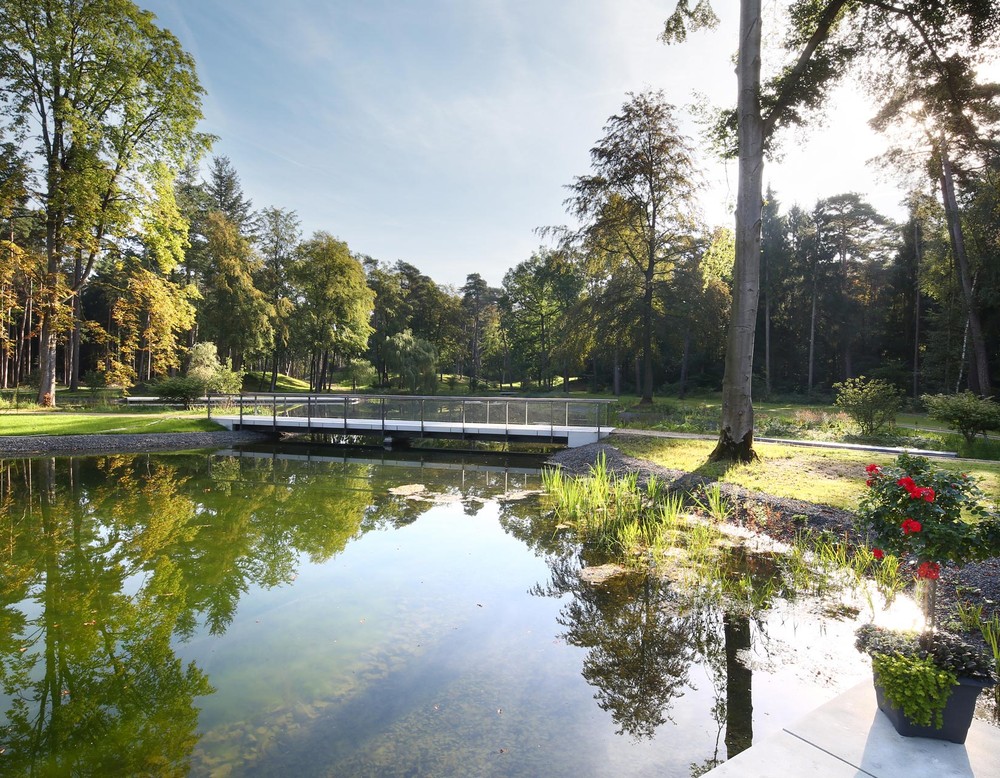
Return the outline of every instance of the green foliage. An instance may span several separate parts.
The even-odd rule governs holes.
[[[902,400],[901,394],[897,388],[882,380],[876,379],[867,379],[863,376],[834,384],[837,395],[835,404],[844,410],[860,428],[862,435],[871,436],[887,424],[892,425]]]
[[[368,360],[355,358],[349,361],[344,370],[344,379],[349,382],[354,390],[359,386],[366,386],[374,384],[377,379],[377,372],[374,366]]]
[[[893,630],[867,623],[856,631],[856,645],[858,650],[871,655],[874,671],[890,702],[900,708],[912,722],[929,727],[933,719],[941,727],[941,713],[958,678],[965,677],[989,682],[994,680],[992,658],[955,635],[947,632],[920,635],[916,632]]]
[[[151,228],[154,221],[163,226],[172,219],[168,208],[160,213],[147,201],[157,199],[148,183],[157,177],[155,161],[174,166],[206,147],[208,138],[197,132],[203,91],[196,76],[194,62],[171,33],[154,25],[154,16],[128,0],[104,0],[101,5],[55,0],[41,10],[36,2],[9,0],[0,14],[0,81],[5,86],[0,118],[2,134],[18,138],[25,161],[44,178],[35,187],[41,219],[48,227],[44,245],[50,289],[57,287],[66,300],[85,285],[110,240],[124,241],[132,237],[137,223],[150,240],[154,263],[166,261],[177,244],[170,232]],[[42,320],[40,395],[55,395],[56,337],[74,325],[56,298],[38,305]]]
[[[921,562],[939,563],[949,561],[961,565],[974,560],[989,558],[1000,553],[1000,520],[972,478],[935,467],[925,458],[903,454],[897,458],[895,467],[868,466],[869,489],[862,499],[857,515],[857,526],[875,547],[900,559],[912,557]]]
[[[639,487],[636,472],[619,475],[608,469],[606,458],[602,454],[591,468],[589,475],[579,477],[565,476],[560,468],[543,470],[543,486],[552,500],[556,515],[563,522],[571,523],[582,541],[598,548],[627,555],[637,550],[662,544],[664,534],[675,529],[679,520],[679,503],[669,500],[654,505],[653,497],[663,498],[661,485],[655,480],[645,488]]]
[[[984,641],[991,652],[993,660],[993,671],[995,676],[1000,678],[1000,617],[994,616],[988,620],[981,620],[979,625]],[[999,704],[1000,702],[1000,683],[993,691]]]
[[[926,407],[929,417],[945,423],[963,435],[967,443],[971,444],[976,436],[981,434],[985,437],[987,430],[1000,428],[1000,406],[989,398],[981,398],[969,391],[960,394],[950,395],[922,395],[921,400]]]
[[[330,351],[345,358],[362,354],[373,331],[370,323],[374,302],[374,292],[368,287],[363,269],[359,261],[352,256],[346,243],[321,230],[299,245],[297,260],[294,266],[293,279],[297,293],[298,304],[293,316],[294,326],[301,344],[308,352],[318,356]],[[321,377],[315,375],[313,390],[318,390]]]
[[[215,343],[203,342],[193,345],[189,353],[189,362],[186,376],[201,383],[203,390],[227,394],[237,394],[242,390],[243,380],[243,373],[233,369],[231,359],[227,358],[225,363],[220,362]]]
[[[415,338],[408,329],[386,340],[385,349],[385,359],[387,367],[398,376],[399,386],[413,393],[433,394],[437,387],[437,351],[433,344],[420,338]]]
[[[205,277],[204,299],[199,311],[200,331],[203,336],[219,345],[222,353],[246,357],[262,355],[271,348],[273,341],[272,321],[274,309],[254,283],[254,273],[260,269],[260,261],[249,240],[240,233],[238,225],[219,211],[210,211],[205,220],[205,247],[209,261]]]
[[[887,654],[874,654],[872,658],[873,669],[889,701],[901,710],[908,719],[917,725],[941,728],[943,724],[943,711],[957,678],[955,674],[938,668],[931,660]]]
[[[84,384],[88,387],[92,395],[96,395],[100,389],[107,386],[106,374],[100,371],[92,370],[87,370],[82,377]]]
[[[153,389],[158,397],[165,401],[183,403],[184,408],[190,408],[191,403],[204,395],[206,388],[205,382],[198,378],[187,376],[178,376],[165,379],[155,385]]]
[[[696,495],[693,499],[696,505],[714,521],[719,522],[725,522],[732,512],[732,508],[727,498],[723,496],[721,485],[717,483],[714,483],[709,487],[701,489],[704,499]]]

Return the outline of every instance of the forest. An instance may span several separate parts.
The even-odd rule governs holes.
[[[497,390],[633,393],[643,398],[717,390],[722,386],[735,281],[736,237],[731,227],[707,224],[699,214],[698,183],[708,150],[679,132],[677,111],[660,91],[629,93],[590,151],[592,167],[567,184],[570,228],[540,228],[540,246],[530,257],[513,257],[499,288],[470,271],[461,287],[438,283],[406,260],[368,257],[336,237],[337,224],[307,237],[293,209],[250,202],[230,158],[210,155],[212,139],[197,131],[203,94],[191,56],[145,12],[125,0],[109,4],[121,20],[117,41],[100,34],[94,19],[69,2],[45,25],[28,24],[34,3],[10,2],[0,18],[0,80],[4,85],[0,172],[0,388],[32,386],[41,404],[55,405],[57,385],[149,386],[187,371],[195,344],[210,344],[232,371],[259,371],[273,390],[280,374],[304,379],[315,392],[337,384],[414,393]],[[809,204],[785,204],[779,191],[766,190],[761,211],[758,290],[752,376],[754,397],[829,396],[833,384],[860,375],[888,380],[913,397],[966,390],[988,397],[1000,360],[1000,86],[982,83],[959,56],[948,71],[950,95],[939,96],[935,72],[915,70],[885,101],[875,124],[886,130],[908,115],[912,132],[881,162],[896,173],[909,216],[900,224],[880,213],[859,194],[850,191]],[[947,113],[956,99],[961,105],[961,127]]]

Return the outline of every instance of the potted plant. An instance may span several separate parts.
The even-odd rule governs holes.
[[[871,656],[878,705],[901,735],[940,738],[963,744],[972,719],[979,691],[994,684],[991,661],[956,636],[936,630],[936,592],[942,564],[951,563],[959,566],[1000,554],[1000,520],[985,501],[973,479],[932,466],[928,459],[905,454],[898,456],[895,467],[866,466],[868,490],[857,513],[857,526],[872,545],[872,553],[877,561],[891,555],[915,571],[917,597],[925,617],[921,633],[894,632],[869,625],[858,630],[858,648]]]

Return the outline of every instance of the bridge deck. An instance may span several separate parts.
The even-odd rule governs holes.
[[[258,394],[206,398],[210,418],[231,429],[294,433],[380,436],[384,439],[441,438],[528,443],[551,443],[575,447],[595,442],[610,435],[610,400],[600,399],[452,396],[289,394]]]
[[[289,433],[364,435],[377,435],[390,438],[439,438],[530,443],[553,443],[576,447],[596,442],[610,435],[614,428],[536,424],[505,424],[469,422],[402,420],[398,419],[336,418],[256,415],[233,416],[213,414],[212,419],[230,429],[245,430],[261,430]]]

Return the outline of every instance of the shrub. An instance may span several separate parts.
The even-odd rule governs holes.
[[[356,391],[358,386],[369,386],[374,384],[378,378],[378,374],[374,366],[368,360],[362,359],[352,359],[348,363],[344,371],[344,375],[345,379],[350,381],[352,386],[352,391]]]
[[[206,383],[200,379],[187,376],[164,379],[152,388],[160,399],[171,402],[181,402],[187,410],[192,402],[203,395],[206,389]]]
[[[835,404],[844,410],[859,427],[862,435],[867,436],[873,435],[883,427],[894,423],[896,413],[901,403],[901,393],[897,388],[880,379],[869,379],[862,376],[833,385],[837,393]]]
[[[87,370],[82,377],[84,382],[89,389],[92,395],[96,395],[100,389],[107,386],[106,373],[95,370]]]
[[[243,371],[234,371],[231,359],[227,358],[225,364],[220,362],[215,344],[208,342],[202,342],[192,345],[189,354],[189,364],[186,373],[187,377],[201,382],[202,386],[201,392],[210,391],[228,394],[237,394],[242,390],[243,380]]]
[[[960,394],[950,395],[925,395],[921,397],[930,417],[946,424],[951,428],[962,434],[968,443],[972,443],[978,434],[986,435],[987,430],[1000,428],[1000,407],[989,398],[980,398],[968,390]]]
[[[933,465],[926,458],[900,454],[894,467],[871,464],[866,467],[868,489],[862,498],[856,514],[856,526],[880,553],[889,553],[901,560],[911,557],[921,564],[916,575],[936,579],[941,563],[952,562],[959,565],[996,556],[1000,551],[1000,519],[974,480],[966,474],[960,475]]]

